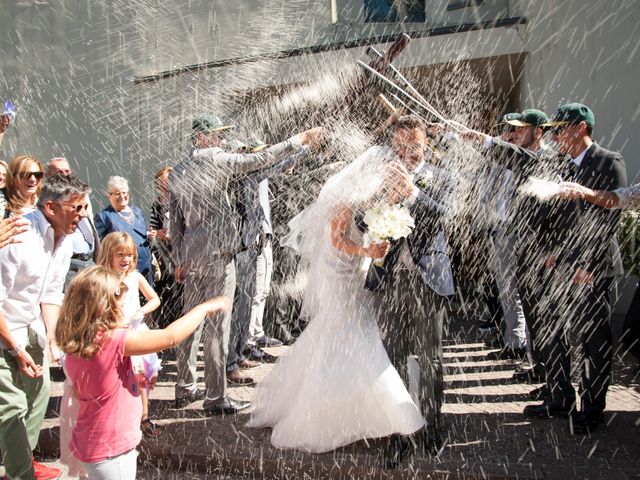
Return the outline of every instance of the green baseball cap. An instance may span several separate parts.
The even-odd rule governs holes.
[[[499,122],[495,125],[497,126],[505,124],[511,122],[511,121],[520,120],[521,116],[521,114],[517,112],[512,112],[504,114],[500,117]]]
[[[525,127],[530,126],[541,127],[544,123],[550,122],[548,116],[543,112],[539,110],[535,109],[528,109],[521,112],[520,117],[515,119],[510,119],[505,122],[509,124],[518,127]]]
[[[206,134],[214,131],[218,131],[230,129],[234,127],[234,125],[224,125],[218,116],[207,114],[194,118],[192,122],[192,128],[194,132],[198,132]]]
[[[583,121],[592,128],[595,126],[595,118],[593,112],[588,107],[583,104],[575,102],[576,103],[571,103],[560,106],[552,120],[542,125],[542,127],[552,127],[569,124],[577,124]]]

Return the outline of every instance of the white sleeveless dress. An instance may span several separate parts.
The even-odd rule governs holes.
[[[297,449],[310,452],[326,452],[362,439],[384,437],[395,433],[408,435],[423,427],[425,422],[399,375],[390,362],[380,337],[372,303],[372,295],[364,289],[365,271],[365,258],[348,255],[332,247],[321,250],[320,257],[311,262],[310,280],[305,297],[305,306],[313,312],[308,326],[290,350],[276,363],[271,373],[257,386],[255,400],[256,408],[248,424],[252,427],[273,427],[271,442],[275,447]],[[350,237],[361,244],[363,238],[352,221]]]

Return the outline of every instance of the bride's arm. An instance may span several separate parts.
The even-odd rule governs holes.
[[[372,244],[368,248],[357,244],[348,238],[348,233],[352,215],[351,208],[345,207],[334,216],[331,221],[331,237],[332,245],[337,249],[353,256],[358,256],[376,258],[384,257],[389,247],[388,242],[377,244]]]

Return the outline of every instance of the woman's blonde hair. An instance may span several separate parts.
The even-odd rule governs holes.
[[[102,266],[93,266],[80,271],[68,286],[56,328],[55,335],[58,346],[64,353],[91,360],[100,349],[102,336],[118,326],[122,318],[122,313],[119,301],[126,291],[126,286],[120,283],[120,279],[116,272]]]
[[[37,165],[40,172],[44,173],[44,166],[36,157],[28,155],[20,155],[13,158],[8,164],[6,184],[8,202],[7,207],[8,211],[14,214],[19,214],[25,206],[31,205],[35,205],[37,198],[40,194],[42,187],[42,181],[38,182],[35,198],[23,198],[19,191],[18,186],[19,178],[20,174],[28,171],[33,164]]]
[[[105,238],[101,241],[99,253],[97,260],[97,264],[105,267],[111,269],[112,261],[113,256],[118,249],[125,249],[131,252],[133,256],[133,260],[129,269],[126,274],[136,270],[138,257],[137,249],[133,239],[127,232],[112,232],[105,236]]]

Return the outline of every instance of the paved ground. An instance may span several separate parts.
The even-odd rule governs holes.
[[[459,320],[451,324],[445,352],[447,390],[444,411],[449,441],[437,457],[414,457],[405,461],[398,471],[387,472],[379,469],[382,441],[361,442],[327,454],[315,455],[273,449],[269,443],[269,431],[244,428],[248,415],[206,418],[201,415],[201,404],[196,403],[183,410],[172,409],[175,367],[170,355],[165,357],[166,366],[151,401],[152,415],[165,430],[157,440],[143,442],[141,449],[141,470],[138,478],[151,479],[162,478],[226,479],[247,478],[448,478],[587,479],[640,479],[640,378],[633,370],[631,362],[616,361],[613,384],[608,395],[608,425],[589,437],[572,437],[568,433],[566,420],[530,420],[521,414],[523,407],[530,403],[527,394],[532,386],[513,382],[511,377],[518,364],[508,361],[490,361],[485,356],[492,351],[476,333],[473,323]],[[58,445],[56,419],[53,413],[43,428],[41,443],[45,458],[52,459]],[[231,388],[231,396],[241,399],[252,399],[253,388]],[[264,365],[249,371],[259,381],[271,369],[272,365]],[[54,382],[52,408],[61,392],[60,382]],[[276,355],[283,355],[287,347],[269,350]]]

